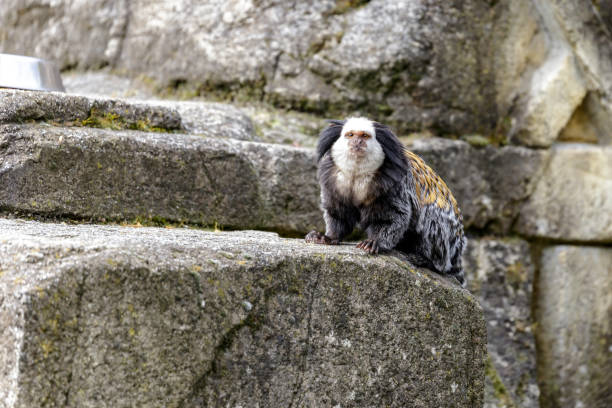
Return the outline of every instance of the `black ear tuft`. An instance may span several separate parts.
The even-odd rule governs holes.
[[[319,139],[317,147],[317,159],[319,162],[325,154],[332,146],[340,136],[343,126],[346,121],[340,120],[329,120],[330,125],[326,128],[320,133]]]
[[[329,126],[339,125],[340,126],[344,126],[344,125],[346,122],[346,120],[341,120],[329,119],[331,120],[326,120],[328,121],[330,125]]]
[[[380,144],[385,155],[385,159],[381,167],[380,172],[382,177],[382,181],[389,187],[400,181],[405,176],[409,169],[408,161],[405,152],[405,147],[387,126],[374,122],[374,126],[376,134],[376,139]]]

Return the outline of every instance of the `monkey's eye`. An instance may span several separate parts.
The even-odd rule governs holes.
[[[372,136],[369,134],[364,132],[362,136],[364,139],[368,139]]]
[[[353,134],[354,133],[350,132],[346,134],[346,137],[349,138],[353,137]]]

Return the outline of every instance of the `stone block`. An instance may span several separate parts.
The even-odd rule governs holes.
[[[371,257],[350,246],[318,246],[261,232],[207,232],[198,230],[82,225],[66,225],[0,219],[0,408],[67,406],[72,407],[117,406],[175,407],[216,406],[405,406],[408,401],[415,407],[482,407],[486,334],[482,310],[473,296],[456,284],[391,255]]]
[[[518,239],[480,238],[469,238],[463,261],[467,275],[468,289],[476,296],[483,308],[487,324],[488,340],[487,347],[490,361],[487,370],[485,401],[485,407],[490,408],[514,407],[539,408],[539,392],[536,373],[536,356],[532,310],[533,285],[534,281],[534,264],[531,257],[530,246],[526,241]]]
[[[531,195],[522,207],[515,227],[518,232],[527,236],[564,241],[599,242],[612,242],[612,147],[581,144],[559,144],[550,149],[550,157]]]
[[[0,125],[0,207],[5,211],[98,220],[152,220],[188,223],[237,229],[272,229],[289,233],[300,233],[322,227],[323,221],[319,208],[319,188],[316,178],[316,165],[313,150],[293,147],[173,133],[152,133],[76,127],[65,128],[35,125]]]
[[[538,363],[543,408],[564,407],[585,407],[602,408],[612,406],[611,386],[612,382],[612,249],[607,247],[554,246],[545,249],[542,254],[540,272],[537,284],[536,306]]]

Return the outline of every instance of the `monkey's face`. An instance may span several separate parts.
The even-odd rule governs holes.
[[[335,163],[341,170],[348,172],[357,172],[362,173],[375,171],[381,166],[384,160],[384,153],[380,144],[376,139],[376,134],[372,122],[364,118],[349,118],[344,125],[340,136],[333,146],[331,153]]]
[[[367,152],[367,148],[368,140],[372,138],[372,135],[364,131],[360,130],[349,130],[344,136],[345,139],[347,139],[349,153],[357,157],[364,157]]]

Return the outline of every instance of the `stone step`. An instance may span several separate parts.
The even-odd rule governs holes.
[[[0,123],[39,122],[22,125],[0,125],[0,209],[82,218],[111,219],[154,218],[231,228],[261,228],[301,234],[315,227],[322,228],[315,174],[314,153],[308,149],[295,149],[287,145],[247,143],[230,139],[257,140],[251,119],[242,111],[229,105],[200,102],[143,101],[139,102],[51,93],[0,90]],[[515,146],[477,148],[461,141],[430,138],[415,141],[408,147],[421,156],[442,176],[456,196],[463,214],[465,226],[498,233],[517,232],[525,236],[571,242],[612,242],[611,222],[605,214],[612,214],[609,182],[612,178],[612,149],[603,145],[560,144],[547,151]],[[125,128],[142,129],[148,133],[128,132]],[[159,135],[160,130],[184,133]],[[184,132],[202,135],[207,138],[190,136]]]
[[[486,335],[482,309],[467,291],[437,275],[415,268],[395,256],[367,256],[351,246],[311,246],[300,240],[281,239],[273,233],[247,231],[226,233],[195,230],[85,225],[68,225],[0,219],[0,408],[44,406],[247,406],[286,407],[292,404],[308,406],[402,406],[408,401],[423,407],[482,407]]]
[[[184,127],[188,132],[209,134],[213,131],[219,136],[247,140],[289,144],[306,147],[315,147],[317,140],[317,135],[327,124],[323,117],[305,113],[276,108],[258,101],[242,103],[237,107],[229,104],[197,100],[168,101],[174,96],[182,99],[180,94],[167,94],[157,92],[152,84],[141,79],[124,77],[107,71],[72,72],[62,74],[62,79],[67,92],[95,98],[117,98],[130,100],[137,99],[144,103],[161,104],[175,108],[181,116]]]
[[[312,149],[181,134],[125,131],[79,127],[62,128],[48,125],[34,124],[30,125],[0,125],[0,207],[6,211],[107,220],[159,219],[169,221],[241,229],[269,229],[288,232],[302,232],[322,227],[323,220],[318,207],[319,195],[314,154]]]
[[[24,125],[0,125],[0,207],[5,210],[56,216],[113,220],[149,219],[153,218],[176,222],[244,229],[253,228],[302,233],[314,228],[323,228],[319,204],[319,189],[317,180],[314,150],[274,144],[266,144],[200,136],[75,127],[58,127],[41,124]],[[518,147],[476,149],[464,142],[432,139],[415,143],[411,148],[426,159],[448,183],[458,200],[467,226],[490,227],[507,232],[532,187],[532,181],[544,161],[544,153]]]
[[[101,97],[94,98],[63,93],[14,90],[0,89],[0,123],[20,123],[32,121],[44,121],[64,123],[68,122],[88,126],[102,126],[128,128],[157,128],[169,131],[182,130],[181,118],[177,110],[164,106],[156,106],[150,103],[141,103]]]
[[[35,121],[44,121],[75,126],[100,127],[114,129],[134,129],[148,131],[177,131],[204,135],[214,137],[223,137],[244,140],[258,140],[251,119],[240,110],[230,105],[220,103],[148,100],[139,101],[110,98],[102,96],[86,96],[58,93],[0,89],[0,123],[21,123]]]

